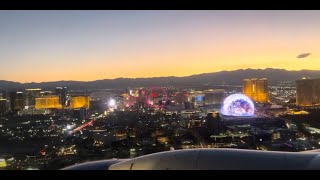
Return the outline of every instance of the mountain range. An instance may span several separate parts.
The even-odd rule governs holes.
[[[34,83],[36,82],[28,83],[22,83],[10,81],[0,80],[0,90],[16,90],[20,89],[33,88],[52,89],[56,87],[68,87],[68,89],[72,89],[77,90],[82,89],[86,90],[93,89],[108,89],[132,87],[166,86],[187,87],[194,87],[206,85],[219,85],[223,84],[242,85],[243,79],[250,78],[267,78],[270,85],[274,84],[279,81],[293,81],[303,78],[301,77],[320,78],[320,71],[316,70],[308,70],[290,71],[282,69],[276,69],[269,68],[265,69],[243,69],[231,71],[223,71],[210,73],[206,73],[182,77],[176,77],[172,76],[166,77],[137,78],[123,78],[109,79],[90,81],[62,81],[46,82]]]

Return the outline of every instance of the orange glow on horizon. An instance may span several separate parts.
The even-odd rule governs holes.
[[[44,74],[36,72],[28,74],[22,77],[20,76],[13,76],[9,79],[16,80],[19,82],[43,82],[64,80],[91,81],[105,79],[128,78],[138,78],[161,77],[173,76],[180,77],[206,73],[225,71],[231,71],[241,69],[258,69],[273,68],[291,70],[300,70],[304,69],[313,70],[320,70],[320,63],[315,60],[320,58],[316,56],[312,55],[312,57],[304,59],[297,59],[294,57],[286,57],[280,58],[282,61],[277,60],[273,61],[264,61],[260,62],[254,59],[260,59],[257,57],[245,57],[236,61],[230,60],[233,57],[227,57],[223,60],[215,61],[210,58],[197,58],[184,60],[175,60],[171,59],[162,61],[164,65],[159,65],[150,63],[143,66],[129,64],[129,65],[116,64],[108,68],[90,68],[89,65],[82,65],[86,67],[75,67],[74,71],[66,72],[48,72]],[[226,62],[223,64],[217,62],[219,62]],[[76,70],[80,68],[80,72]],[[160,60],[156,62],[161,62]]]
[[[13,75],[5,79],[23,82],[41,82],[65,80],[91,81],[103,79],[113,79],[121,77],[126,78],[135,78],[158,77],[175,76],[179,77],[197,74],[224,71],[229,71],[249,68],[256,69],[274,68],[292,70],[300,70],[304,69],[315,70],[320,70],[320,56],[315,52],[320,52],[320,49],[315,47],[320,47],[320,39],[312,44],[300,42],[301,43],[290,48],[280,44],[275,45],[258,43],[258,46],[244,46],[240,43],[232,43],[230,40],[230,46],[226,43],[220,45],[224,47],[217,47],[207,42],[198,47],[197,45],[191,46],[187,48],[176,47],[176,50],[171,50],[163,51],[161,55],[158,51],[143,52],[137,51],[137,55],[130,57],[123,55],[108,61],[104,56],[89,57],[83,56],[68,57],[64,60],[66,66],[62,68],[59,63],[50,65],[50,70],[45,67],[36,71],[27,69],[23,76],[18,72],[14,72]],[[312,52],[309,57],[301,59],[295,57],[302,52]]]

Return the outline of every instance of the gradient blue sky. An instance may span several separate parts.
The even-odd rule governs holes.
[[[283,68],[291,70],[310,69],[320,70],[319,54],[320,50],[320,11],[180,11],[78,11],[0,11],[0,59],[2,67],[0,73],[0,79],[24,82],[36,82],[62,80],[81,80],[85,81],[110,78],[126,77],[183,76],[202,73],[245,68]],[[296,55],[308,52],[312,53],[309,57],[297,60]]]

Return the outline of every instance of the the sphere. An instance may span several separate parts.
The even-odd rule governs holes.
[[[254,114],[254,105],[251,99],[243,94],[232,94],[225,99],[223,105],[221,109],[221,114],[228,116],[253,116]]]

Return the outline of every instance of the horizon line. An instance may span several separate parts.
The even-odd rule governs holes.
[[[31,82],[22,82],[7,80],[0,79],[0,81],[5,81],[15,83],[25,84],[36,83],[43,83],[60,82],[70,81],[77,82],[89,82],[105,80],[109,80],[126,79],[138,79],[157,78],[161,78],[176,77],[180,78],[206,74],[223,72],[227,72],[243,70],[265,70],[270,69],[277,70],[294,71],[320,71],[318,70],[303,69],[299,70],[290,70],[282,68],[247,68],[245,69],[226,70],[217,71],[213,72],[205,72],[197,74],[194,74],[182,76],[166,76],[148,77],[119,77],[111,79],[98,79],[86,81],[84,80],[61,80],[49,81]]]

